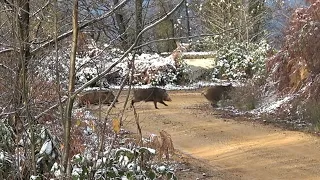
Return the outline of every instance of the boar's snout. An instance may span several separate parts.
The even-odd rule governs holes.
[[[169,95],[168,95],[164,97],[164,100],[167,101],[172,101],[172,100]]]

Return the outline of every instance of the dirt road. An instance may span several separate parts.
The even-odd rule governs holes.
[[[173,101],[168,103],[169,106],[158,105],[159,109],[154,109],[153,103],[136,103],[135,105],[139,114],[142,130],[145,135],[152,133],[159,134],[159,130],[164,130],[171,134],[175,148],[197,159],[194,163],[198,163],[197,165],[210,169],[205,179],[220,179],[273,180],[280,179],[291,180],[295,179],[300,180],[305,179],[312,180],[320,179],[320,139],[311,135],[300,132],[282,130],[268,125],[264,125],[259,123],[235,121],[231,119],[220,119],[214,115],[214,111],[207,103],[198,91],[180,91],[178,92],[169,92]],[[130,114],[124,123],[125,128],[136,132],[136,127],[131,115]],[[184,179],[190,179],[187,174]]]

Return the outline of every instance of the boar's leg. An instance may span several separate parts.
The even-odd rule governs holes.
[[[157,105],[157,101],[154,101],[154,105],[156,109],[158,109]]]
[[[164,101],[160,101],[159,103],[164,104],[162,105],[168,106]]]
[[[211,102],[211,106],[215,108],[217,108],[218,107],[217,102]]]
[[[131,108],[132,108],[135,102],[133,99],[131,102]]]
[[[85,101],[84,104],[84,106],[88,109],[90,105],[90,102],[89,101]]]

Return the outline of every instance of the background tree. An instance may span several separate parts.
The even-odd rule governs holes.
[[[207,1],[201,2],[193,4],[192,9],[200,16],[206,31],[212,33],[217,34],[221,34],[223,36],[224,42],[229,41],[234,39],[239,42],[244,41],[250,42],[253,41],[257,41],[257,37],[263,37],[264,22],[265,16],[265,5],[263,1],[244,1],[240,0],[234,1],[228,0],[224,1],[214,0]]]
[[[68,93],[68,98],[66,110],[66,118],[64,124],[64,148],[63,159],[62,163],[65,171],[67,175],[67,177],[71,177],[70,157],[70,134],[71,128],[72,110],[75,96],[74,98],[73,94],[75,90],[75,80],[76,72],[75,70],[76,58],[78,39],[78,0],[74,0],[73,3],[74,3],[73,10],[73,20],[72,18],[73,24],[72,46],[70,60],[69,78]]]

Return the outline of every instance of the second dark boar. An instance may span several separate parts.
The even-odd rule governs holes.
[[[110,105],[114,99],[115,97],[111,90],[91,90],[93,91],[88,91],[83,93],[79,95],[78,96],[78,105],[79,107],[83,107],[84,105],[95,104],[95,105],[99,104],[99,99],[101,104],[106,104]]]
[[[217,106],[217,102],[223,99],[228,99],[230,98],[229,93],[230,92],[232,88],[232,84],[230,84],[226,86],[221,85],[209,87],[204,91],[202,93],[208,101],[210,101],[212,106],[216,107]]]
[[[169,106],[163,101],[172,101],[165,89],[163,89],[155,87],[150,87],[152,88],[142,89],[135,89],[133,92],[133,98],[131,104],[132,107],[136,101],[137,102],[143,101],[148,102],[153,101],[154,103],[155,108],[158,109],[157,105],[157,101],[158,102],[166,106]]]

